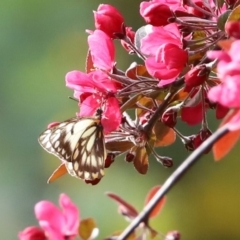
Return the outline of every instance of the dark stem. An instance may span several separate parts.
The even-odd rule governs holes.
[[[204,152],[218,140],[223,136],[229,132],[228,127],[224,126],[220,128],[205,141],[180,165],[164,183],[154,196],[149,202],[143,209],[140,213],[120,235],[116,238],[113,239],[118,240],[123,240],[127,238],[134,230],[138,225],[146,219],[148,215],[151,211],[163,197],[178,181],[190,168],[193,164],[197,162],[198,159],[202,156]]]
[[[165,110],[168,105],[170,101],[177,91],[177,89],[172,89],[161,104],[160,104],[158,108],[149,120],[147,124],[144,127],[143,131],[147,134],[150,132],[155,124],[161,116]]]

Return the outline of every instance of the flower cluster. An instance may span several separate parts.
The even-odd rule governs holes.
[[[46,150],[53,153],[61,159],[62,165],[55,171],[50,180],[54,180],[66,173],[66,165],[69,172],[74,172],[87,183],[96,184],[104,174],[102,168],[108,168],[119,154],[125,154],[125,160],[133,164],[137,171],[141,174],[146,174],[148,169],[148,158],[151,153],[162,166],[169,167],[173,166],[173,161],[169,156],[159,156],[153,148],[167,146],[174,143],[176,136],[180,138],[185,148],[189,151],[194,151],[213,134],[208,126],[207,115],[207,110],[215,110],[217,119],[225,118],[222,123],[228,131],[227,139],[229,143],[216,142],[215,147],[216,158],[222,157],[233,146],[240,136],[240,58],[237,53],[240,46],[240,23],[238,19],[239,8],[238,1],[232,0],[218,1],[208,0],[204,1],[194,0],[181,1],[151,0],[140,3],[140,14],[147,24],[135,32],[125,23],[124,18],[119,11],[112,6],[102,3],[94,13],[95,30],[87,30],[89,49],[87,57],[86,72],[75,70],[66,74],[66,86],[74,90],[74,96],[81,108],[72,122],[55,123],[49,126],[50,130],[45,131],[42,144]],[[62,194],[60,198],[61,211],[50,202],[41,200],[35,207],[35,214],[39,222],[40,227],[28,227],[18,235],[21,240],[37,239],[42,240],[55,240],[74,239],[79,233],[82,239],[91,239],[97,234],[92,234],[94,225],[91,220],[79,222],[78,210],[66,195]],[[161,198],[143,219],[139,221],[139,225],[133,229],[133,240],[137,235],[146,236],[149,232],[151,237],[160,236],[158,232],[149,226],[149,219],[157,215],[165,202],[165,198]],[[123,70],[118,67],[115,54],[114,40],[120,40],[121,46],[125,49],[127,54],[136,54],[139,58],[139,63],[132,63],[127,70]],[[107,195],[119,204],[119,212],[131,221],[137,217],[138,213],[136,209],[116,194],[108,193]],[[200,124],[199,132],[187,137],[176,127],[180,120],[191,126]],[[180,233],[176,231],[171,231],[163,238],[176,240],[180,239]],[[160,188],[155,186],[149,193],[146,202],[150,202],[154,195]],[[208,153],[212,147],[202,145],[204,153]],[[135,117],[131,117],[129,113],[131,109],[135,109]],[[86,233],[86,228],[90,229],[86,237],[82,237],[81,233]],[[81,166],[87,167],[85,180],[83,170]],[[73,155],[65,154],[73,150]],[[95,115],[100,109],[102,114]],[[219,154],[221,147],[224,151]],[[100,170],[95,173],[92,169]],[[53,131],[55,135],[48,135]],[[68,141],[72,137],[74,141]],[[99,162],[101,166],[97,169]],[[98,147],[93,148],[94,144]],[[73,128],[75,123],[77,127]]]
[[[148,158],[151,153],[164,167],[170,167],[174,164],[170,157],[158,155],[153,148],[167,146],[174,143],[176,136],[180,138],[184,146],[188,151],[192,151],[199,147],[212,133],[208,126],[207,117],[207,110],[215,110],[217,119],[224,118],[231,108],[239,109],[238,89],[239,57],[234,53],[238,51],[239,40],[230,40],[226,43],[218,44],[226,38],[239,39],[240,24],[230,21],[235,19],[235,1],[226,0],[219,4],[212,0],[204,1],[194,0],[178,1],[153,0],[140,2],[140,14],[147,24],[136,31],[126,24],[122,15],[115,7],[102,3],[94,13],[95,30],[87,30],[89,50],[87,57],[86,72],[75,70],[66,74],[66,86],[74,90],[74,95],[80,106],[78,117],[85,117],[94,116],[98,109],[102,109],[101,123],[104,129],[105,145],[111,159],[106,165],[108,168],[116,156],[125,152],[125,160],[132,163],[139,173],[146,174],[148,169]],[[126,53],[138,55],[139,63],[132,63],[126,71],[119,68],[116,61],[114,41],[119,40]],[[200,124],[199,132],[186,137],[176,126],[180,120],[191,126]],[[232,117],[230,123],[232,131],[238,128],[240,115],[237,111]],[[131,109],[135,109],[135,118],[130,117],[129,113]],[[216,74],[217,58],[219,61]],[[223,50],[217,51],[221,46]]]

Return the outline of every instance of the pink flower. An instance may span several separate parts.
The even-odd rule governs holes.
[[[79,212],[77,207],[73,204],[68,196],[64,194],[60,194],[59,203],[62,209],[57,208],[54,204],[48,201],[42,201],[38,202],[35,206],[35,213],[36,217],[39,221],[40,225],[47,235],[50,240],[63,240],[67,237],[72,240],[78,233],[78,229],[80,221],[79,218]]]
[[[235,53],[240,52],[240,40],[235,40],[235,41],[231,43],[231,45],[229,49],[225,51],[209,51],[207,55],[208,55],[209,58],[216,59],[216,57],[219,61],[217,66],[217,70],[219,78],[223,81],[225,81],[224,79],[226,75],[231,75],[231,76],[240,74],[240,67],[239,69],[240,61],[240,55]]]
[[[20,240],[64,240],[66,239],[73,240],[78,233],[79,223],[80,225],[79,213],[78,209],[71,201],[69,197],[65,194],[61,194],[59,199],[59,203],[62,209],[62,211],[51,202],[47,201],[42,201],[38,202],[35,206],[35,214],[37,218],[42,229],[34,226],[28,227],[21,232],[20,232],[18,236]]]
[[[240,49],[240,40],[237,40],[231,43],[230,47],[225,50],[219,51],[210,51],[207,55],[211,58],[218,58],[219,61],[217,67],[218,76],[222,82],[218,85],[214,87],[209,90],[208,97],[210,101],[216,102],[228,108],[232,108],[236,109],[235,113],[227,122],[231,130],[236,130],[240,128],[240,100],[239,96],[240,88],[240,57],[238,53]]]
[[[206,65],[199,65],[189,70],[185,75],[185,76],[184,80],[186,84],[184,90],[185,91],[190,92],[192,89],[193,88],[203,84],[208,78],[210,73],[210,69],[207,68]]]
[[[228,36],[238,39],[240,39],[240,23],[237,21],[228,21],[227,23],[226,21],[225,27],[225,31],[228,35]]]
[[[163,27],[153,27],[149,26],[148,32],[149,31],[148,35],[142,39],[141,46],[141,51],[145,54],[149,56],[155,56],[156,53],[159,47],[165,44],[169,43],[177,45],[180,48],[184,47],[183,46],[181,39],[181,35],[176,24],[172,23],[167,25]]]
[[[88,42],[91,55],[94,66],[95,67],[106,71],[111,72],[115,64],[114,57],[115,59],[115,48],[112,40],[107,34],[100,30],[95,30],[88,38]]]
[[[183,45],[181,41],[181,36],[176,24],[170,24],[163,27],[152,27],[149,34],[145,37],[142,40],[141,48],[142,52],[148,56],[145,62],[148,72],[153,76],[159,79],[165,81],[160,81],[159,86],[163,86],[164,85],[172,82],[176,79],[183,69],[187,62],[188,58],[187,52],[182,49]]]
[[[185,11],[185,9],[181,6],[181,2],[178,0],[173,0],[169,1],[163,0],[153,0],[147,2],[145,1],[141,2],[140,7],[140,13],[146,22],[154,26],[159,26],[166,25],[170,22],[168,22],[168,18],[172,17],[175,10],[180,10]]]
[[[219,78],[221,79],[222,83],[210,89],[208,96],[211,101],[220,103],[221,105],[232,108],[240,108],[240,100],[239,96],[240,86],[240,55],[235,53],[240,52],[240,39],[232,43],[228,51],[213,51],[208,53],[208,56],[212,58],[218,58],[219,60],[217,67],[218,73]]]
[[[101,108],[103,111],[102,123],[104,128],[104,132],[107,133],[117,129],[121,121],[121,114],[119,104],[117,100],[114,95],[117,92],[118,88],[117,84],[110,79],[106,73],[99,71],[94,71],[87,74],[83,73],[79,71],[75,71],[69,72],[66,76],[66,86],[75,90],[74,96],[80,99],[80,107],[81,105],[79,116],[93,116],[97,109]]]
[[[114,33],[118,33],[122,32],[122,26],[124,22],[124,19],[120,12],[117,9],[110,5],[106,4],[100,4],[97,10],[98,11],[94,11],[95,27],[97,27],[95,28],[101,30],[106,33],[109,37],[114,38],[115,38]]]
[[[47,236],[46,238],[44,231],[38,227],[32,226],[25,228],[23,231],[18,234],[18,238],[21,240],[47,240]]]
[[[145,1],[143,1],[140,5],[140,13],[146,22],[146,23],[150,24],[154,26],[158,26],[167,25],[168,23],[168,18],[172,17],[172,13],[169,6],[165,4],[164,3],[164,2],[156,0],[155,0],[147,2]]]
[[[187,61],[187,53],[176,45],[175,44],[167,43],[168,44],[163,44],[158,50],[155,56],[156,57],[150,57],[145,61],[146,67],[149,73],[153,76],[161,80],[169,80],[167,81],[160,81],[159,86],[163,86],[164,85],[172,82],[176,79],[183,69]]]
[[[221,104],[226,107],[235,108],[240,108],[240,99],[239,95],[240,89],[240,73],[239,75],[231,76],[225,76],[224,81],[220,84],[210,89],[208,96],[211,101],[220,103]]]

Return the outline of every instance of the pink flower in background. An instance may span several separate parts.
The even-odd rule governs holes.
[[[35,215],[39,222],[39,224],[42,228],[47,234],[51,240],[65,240],[67,236],[69,239],[73,239],[78,233],[78,229],[80,221],[78,208],[73,204],[68,196],[64,194],[60,194],[59,203],[62,209],[61,210],[57,207],[50,201],[42,201],[38,202],[35,206]]]
[[[218,59],[217,72],[219,77],[223,82],[225,77],[225,76],[229,75],[231,76],[236,75],[240,75],[240,67],[239,69],[240,63],[240,55],[235,53],[238,53],[240,50],[240,40],[235,40],[235,41],[231,43],[230,47],[226,50],[216,51],[209,51],[207,55],[209,56],[207,57],[214,59]]]
[[[115,65],[114,57],[115,59],[115,48],[113,42],[113,40],[104,32],[100,30],[95,30],[93,33],[88,36],[88,42],[91,55],[94,67],[95,67],[99,69],[104,70],[110,73]]]
[[[73,240],[78,233],[79,223],[80,225],[79,213],[78,209],[75,204],[72,203],[69,197],[65,194],[61,194],[59,200],[59,205],[61,206],[61,210],[52,203],[53,202],[47,201],[42,201],[38,202],[35,206],[35,214],[37,218],[42,229],[35,227],[28,227],[23,231],[19,233],[19,239],[22,240],[64,240],[66,239]]]
[[[47,240],[47,236],[46,238],[44,231],[38,227],[32,226],[25,228],[23,231],[18,234],[18,238],[21,240]]]
[[[117,33],[122,32],[122,24],[124,23],[124,19],[120,12],[114,7],[110,5],[106,4],[100,4],[97,10],[98,11],[94,11],[94,15],[95,25],[96,29],[102,30],[104,32],[110,37],[113,38],[115,38],[114,33]]]
[[[240,58],[239,54],[235,54],[240,51],[240,40],[235,40],[237,41],[232,42],[230,46],[227,50],[217,51],[212,51],[207,54],[211,58],[218,58],[219,61],[217,67],[218,76],[222,82],[218,85],[214,87],[209,90],[208,97],[210,101],[216,102],[226,107],[230,108],[239,109],[235,113],[235,115],[229,119],[228,124],[231,130],[235,130],[240,128],[240,99],[239,95],[240,89]]]

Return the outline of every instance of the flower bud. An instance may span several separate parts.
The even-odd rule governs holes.
[[[115,158],[116,155],[113,153],[108,153],[106,158],[105,161],[105,166],[103,167],[108,168],[109,168],[113,162],[114,162]]]
[[[172,108],[173,109],[169,109],[164,112],[162,116],[161,121],[167,126],[171,128],[175,127],[175,126],[177,122],[177,112],[176,110]]]
[[[226,23],[225,26],[225,31],[229,36],[234,38],[236,39],[240,39],[240,22],[236,21],[230,21]]]
[[[195,139],[197,135],[190,135],[192,136],[184,137],[188,140],[182,139],[182,141],[184,145],[188,152],[189,150],[190,152],[195,150],[194,142],[194,138]]]
[[[195,149],[199,147],[206,139],[212,135],[212,132],[208,129],[201,129],[199,133],[198,133],[194,139],[194,145]],[[209,153],[209,152],[211,149],[211,147],[210,147],[204,151],[205,154]]]
[[[170,22],[168,22],[168,18],[172,17],[172,13],[169,7],[165,4],[164,4],[160,1],[159,3],[150,1],[150,2],[143,1],[140,5],[140,13],[142,17],[143,17],[147,24],[150,24],[154,26],[161,26],[166,25]]]
[[[114,38],[115,38],[114,33],[117,33],[122,32],[122,26],[124,22],[124,18],[123,17],[117,9],[110,5],[106,4],[100,4],[97,10],[98,11],[94,11],[95,27],[97,27],[95,28],[101,30],[106,33],[109,37]]]
[[[125,157],[125,161],[129,162],[129,163],[133,161],[135,157],[136,156],[132,153],[127,153]]]
[[[185,77],[185,81],[186,85],[184,90],[188,92],[194,87],[196,87],[204,83],[208,78],[210,71],[210,69],[204,65],[200,65],[191,69],[191,70],[186,73]]]

